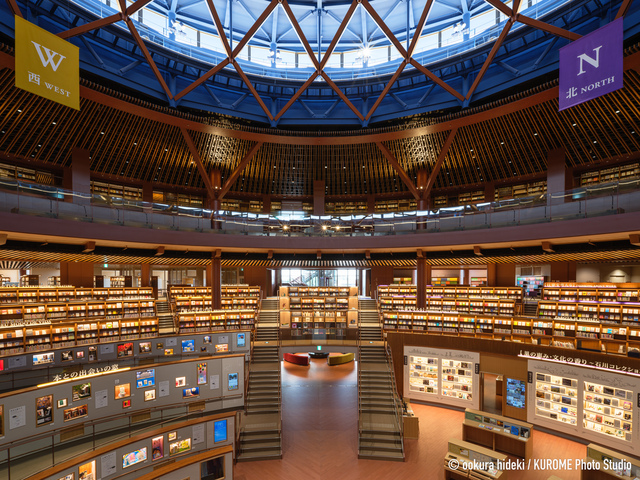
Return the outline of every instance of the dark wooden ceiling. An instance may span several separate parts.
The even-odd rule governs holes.
[[[434,189],[467,187],[495,181],[517,181],[546,171],[546,155],[548,151],[564,146],[568,165],[578,167],[615,157],[624,159],[640,152],[640,76],[636,70],[640,65],[640,55],[636,48],[628,51],[625,61],[625,88],[563,112],[558,112],[557,88],[554,84],[494,105],[429,120],[423,134],[411,133],[407,126],[361,131],[363,135],[328,139],[326,133],[319,138],[297,132],[254,130],[267,139],[231,187],[231,192],[285,195],[313,195],[313,180],[325,180],[328,195],[396,194],[409,191],[374,142],[382,140],[414,183],[420,169],[430,172],[450,130],[455,125],[458,129],[435,183]],[[91,151],[91,171],[130,180],[154,182],[203,189],[204,185],[179,127],[183,123],[191,134],[206,170],[219,169],[225,182],[253,144],[253,129],[238,124],[237,134],[228,135],[234,124],[227,119],[201,118],[165,108],[156,116],[157,107],[100,87],[102,92],[125,102],[104,102],[83,96],[79,112],[15,88],[9,53],[0,53],[4,58],[0,74],[0,153],[65,168],[70,165],[72,147],[79,147]],[[215,129],[216,122],[225,124],[229,130]],[[274,141],[267,141],[279,133],[286,135]]]

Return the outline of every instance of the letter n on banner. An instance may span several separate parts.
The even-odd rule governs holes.
[[[560,111],[619,89],[623,87],[623,18],[620,18],[568,45],[559,50],[560,75],[559,98],[559,107]]]
[[[79,110],[79,49],[74,45],[15,15],[15,85],[19,88],[70,107]]]

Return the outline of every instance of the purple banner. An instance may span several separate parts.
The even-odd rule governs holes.
[[[619,89],[623,87],[623,19],[620,18],[568,45],[559,50],[560,74],[559,99],[559,111],[565,109]]]

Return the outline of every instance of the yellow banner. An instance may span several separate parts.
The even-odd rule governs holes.
[[[79,49],[72,44],[27,21],[16,15],[15,20],[15,83],[17,87],[75,109],[79,111]]]

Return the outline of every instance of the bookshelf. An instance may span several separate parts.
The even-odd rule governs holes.
[[[346,339],[348,327],[357,327],[358,309],[357,287],[290,287],[282,286],[280,290],[280,316],[281,328],[287,328],[292,340],[312,339]]]
[[[255,324],[255,310],[209,310],[196,312],[182,313],[179,316],[179,329],[180,333],[202,332],[213,331],[248,329],[253,329]]]
[[[444,334],[465,337],[484,338],[574,349],[587,349],[610,354],[626,355],[632,350],[640,351],[640,324],[629,325],[601,323],[598,319],[591,321],[584,321],[576,318],[557,316],[540,316],[536,319],[526,317],[493,315],[446,311],[398,310],[384,310],[382,314],[382,326],[384,331],[409,331]]]
[[[58,303],[53,302],[38,304],[28,301],[23,304],[3,305],[0,309],[0,356],[17,353],[93,343],[97,343],[102,340],[119,340],[149,337],[158,335],[158,322],[154,300],[143,300],[117,301]]]
[[[117,299],[123,299],[125,294],[125,290],[121,288],[80,288],[64,286],[58,287],[0,287],[0,305],[5,305],[31,303],[64,303],[80,301],[105,300],[108,298]],[[133,299],[153,299],[153,291],[151,287],[126,288],[127,297]]]

